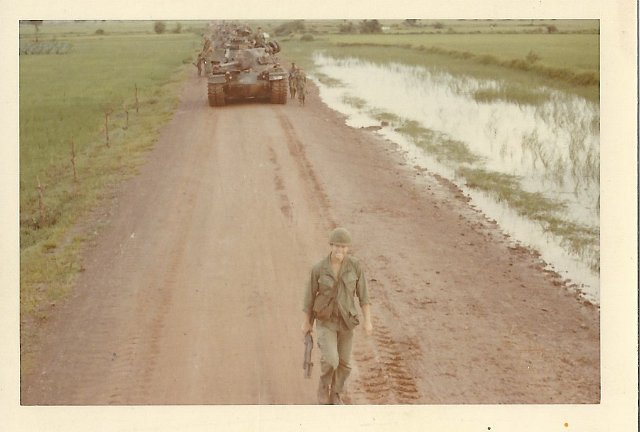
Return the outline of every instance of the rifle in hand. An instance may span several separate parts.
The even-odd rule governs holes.
[[[305,336],[305,342],[304,340],[305,347],[303,368],[305,372],[304,373],[305,378],[311,378],[311,374],[313,366],[311,359],[311,355],[313,348],[313,339],[311,335],[311,332],[307,332]]]

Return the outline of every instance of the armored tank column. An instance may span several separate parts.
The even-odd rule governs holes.
[[[288,91],[288,73],[281,66],[275,54],[279,53],[281,48],[277,41],[262,41],[260,48],[255,45],[255,40],[251,38],[252,33],[248,27],[237,26],[226,32],[217,32],[213,44],[214,50],[210,52],[207,70],[208,83],[207,90],[209,106],[218,107],[226,105],[229,101],[252,100],[258,100],[267,101],[273,104],[286,104]],[[223,47],[225,57],[221,57]]]

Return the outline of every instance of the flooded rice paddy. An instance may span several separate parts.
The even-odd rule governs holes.
[[[453,181],[472,199],[472,203],[488,217],[497,220],[504,232],[517,242],[536,249],[551,268],[573,282],[575,288],[592,302],[599,303],[599,105],[579,97],[544,87],[519,88],[510,83],[455,76],[445,71],[393,63],[382,65],[355,58],[336,58],[317,52],[314,56],[315,72],[310,75],[319,87],[321,97],[329,106],[347,115],[347,124],[353,127],[383,126],[376,132],[394,142],[403,150],[409,163],[426,168]]]

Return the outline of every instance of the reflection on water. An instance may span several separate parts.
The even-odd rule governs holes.
[[[498,220],[502,228],[514,238],[539,250],[546,261],[552,264],[557,271],[576,282],[588,298],[597,302],[599,297],[599,246],[593,235],[587,242],[570,242],[544,228],[542,223],[526,219],[504,204],[490,198],[491,194],[465,187],[465,179],[459,177],[462,167],[481,170],[486,173],[517,178],[523,193],[539,195],[552,202],[562,203],[562,210],[554,210],[563,222],[582,227],[597,237],[599,230],[599,106],[584,99],[546,88],[527,89],[528,99],[521,95],[511,96],[507,83],[456,77],[445,72],[395,63],[380,65],[353,58],[336,59],[317,52],[314,59],[318,72],[341,84],[329,87],[318,82],[322,99],[332,107],[348,116],[347,123],[354,127],[378,126],[383,118],[389,123],[378,132],[403,147],[413,164],[421,165],[450,179],[463,188],[487,216]]]

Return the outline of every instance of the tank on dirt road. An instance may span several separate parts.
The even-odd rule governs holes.
[[[258,100],[269,101],[274,104],[287,104],[288,74],[280,65],[274,54],[281,50],[276,41],[270,41],[263,47],[248,47],[243,44],[228,44],[223,61],[213,65],[211,72],[208,77],[208,97],[209,105],[214,107],[223,106],[229,101],[248,100]]]

